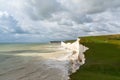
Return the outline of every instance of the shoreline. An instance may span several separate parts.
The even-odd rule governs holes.
[[[73,73],[73,68],[76,73],[77,68],[78,70],[80,65],[80,64],[76,66],[71,65],[70,60],[71,62],[70,58],[74,58],[70,55],[72,55],[72,50],[66,49],[59,44],[54,44],[56,45],[44,45],[39,47],[37,44],[37,47],[33,46],[29,48],[29,47],[26,49],[33,49],[33,51],[36,50],[41,49],[48,50],[48,51],[44,51],[44,53],[40,52],[42,53],[31,52],[33,53],[25,52],[20,53],[22,52],[20,51],[24,51],[22,47],[18,47],[21,49],[17,51],[15,46],[15,52],[13,47],[10,50],[6,49],[5,48],[5,53],[0,53],[1,56],[5,56],[6,59],[0,63],[0,79],[3,80],[15,80],[13,79],[20,80],[24,80],[31,79],[40,80],[38,79],[45,80],[68,80],[71,73]],[[51,49],[52,49],[52,52],[47,52]],[[8,53],[10,52],[14,52],[15,53]],[[6,50],[7,50],[9,51],[6,52]],[[72,47],[71,45],[70,47]],[[9,58],[6,58],[7,57]],[[13,77],[10,77],[11,76]]]
[[[29,52],[27,55],[25,54],[26,55],[22,54],[18,54],[19,56],[39,56],[44,58],[45,60],[46,58],[45,64],[50,67],[55,69],[55,68],[62,71],[63,72],[61,72],[64,79],[62,80],[69,80],[70,79],[70,75],[71,75],[77,71],[80,67],[81,66],[85,63],[85,59],[84,52],[89,49],[81,44],[79,44],[79,48],[78,52],[79,50],[79,55],[80,55],[83,61],[84,62],[79,63],[81,62],[77,63],[74,61],[78,60],[77,56],[76,58],[75,56],[73,61],[76,63],[73,64],[71,64],[71,62],[70,55],[72,57],[73,56],[72,53],[73,50],[68,48],[65,48],[65,47],[61,45],[61,47],[58,47],[58,50],[60,50],[58,53],[58,51],[50,53],[39,53],[41,54],[34,53],[34,55],[33,54],[29,54]],[[70,46],[70,48],[74,46],[72,46],[68,45]],[[74,45],[75,47],[76,45],[76,44]],[[73,45],[74,43],[75,43],[74,41]],[[77,44],[78,45],[78,42]]]

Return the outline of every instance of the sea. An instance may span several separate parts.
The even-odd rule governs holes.
[[[60,43],[0,43],[0,80],[69,80],[69,75],[74,72],[76,72],[77,69],[79,69],[79,66],[84,64],[85,58],[83,52],[85,52],[88,48],[82,45],[80,45],[80,57],[83,61],[78,64],[79,63],[75,61],[79,61],[77,56],[78,55],[74,56],[69,49],[74,49],[74,47],[78,46],[79,42],[78,44],[79,41],[77,41],[72,44],[63,43],[65,44],[62,48]],[[71,61],[75,63],[72,64],[70,63],[71,59],[74,59]],[[68,48],[67,50],[63,47],[64,47]],[[68,57],[69,56],[71,57]]]
[[[68,80],[68,65],[65,61],[61,60],[57,60],[61,57],[65,56],[67,52],[61,48],[60,44],[58,43],[53,44],[45,43],[47,44],[39,43],[1,43],[0,46],[0,80]]]

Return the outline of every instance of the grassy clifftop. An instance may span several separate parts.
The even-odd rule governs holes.
[[[86,60],[86,61],[85,65],[81,66],[79,70],[75,73],[70,76],[71,78],[71,80],[120,80],[120,35],[109,35],[107,36],[94,36],[86,37],[82,37],[80,43],[84,44],[85,46],[89,47],[89,50],[85,52]]]

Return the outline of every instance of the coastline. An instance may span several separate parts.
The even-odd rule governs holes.
[[[5,56],[5,57],[4,61],[1,57],[2,60],[0,64],[0,79],[3,80],[15,80],[13,79],[20,80],[24,80],[31,79],[40,80],[38,79],[45,80],[67,80],[69,79],[69,75],[73,73],[72,71],[74,68],[74,72],[76,72],[76,70],[80,68],[78,67],[82,65],[80,64],[78,65],[73,67],[70,62],[70,57],[72,54],[72,50],[68,49],[66,49],[59,44],[51,45],[52,44],[48,45],[43,45],[39,47],[37,44],[37,47],[33,46],[31,47],[27,46],[26,49],[30,49],[30,51],[26,50],[22,50],[24,49],[24,46],[20,46],[20,47],[17,45],[14,46],[15,50],[12,49],[14,48],[10,45],[11,46],[10,50],[6,49],[5,47],[4,52],[2,48],[2,53],[1,51],[0,56]],[[38,49],[43,50],[43,49],[47,51],[41,51],[40,53],[36,53],[39,52]],[[31,48],[33,52],[30,53],[29,53],[31,50]],[[18,49],[16,51],[16,46],[17,46]],[[38,50],[35,53],[34,51]],[[76,60],[77,58],[78,57],[74,58]],[[70,47],[72,47],[71,45]],[[82,47],[81,49],[83,49]],[[50,51],[51,50],[53,51]]]

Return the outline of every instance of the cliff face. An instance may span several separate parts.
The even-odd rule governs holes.
[[[80,66],[84,64],[85,62],[85,57],[84,53],[87,49],[88,51],[88,48],[79,43],[80,39],[77,39],[75,42],[71,43],[67,43],[61,42],[61,46],[66,50],[69,51],[69,54],[66,59],[68,59],[69,63],[70,61],[71,67],[70,65],[71,71],[71,73],[77,72],[75,71],[78,70]]]

